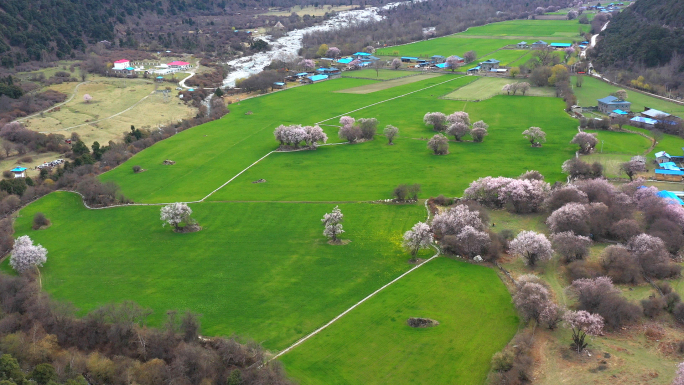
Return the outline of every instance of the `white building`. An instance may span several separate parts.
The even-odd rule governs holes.
[[[114,65],[113,69],[118,70],[123,70],[130,66],[130,61],[126,59],[120,59],[122,60],[118,60],[113,63]]]

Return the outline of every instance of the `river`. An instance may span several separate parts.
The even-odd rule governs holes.
[[[297,57],[302,44],[303,36],[307,33],[317,31],[324,31],[342,28],[356,23],[381,20],[383,16],[379,15],[379,11],[390,9],[402,4],[410,3],[412,1],[391,3],[380,8],[370,7],[363,10],[355,10],[339,12],[334,17],[327,20],[321,24],[291,31],[282,37],[272,41],[271,35],[260,38],[273,46],[270,51],[257,53],[253,55],[237,58],[226,63],[233,68],[223,82],[223,87],[234,87],[236,79],[245,78],[260,72],[275,59],[290,60]],[[417,2],[426,0],[414,0]]]

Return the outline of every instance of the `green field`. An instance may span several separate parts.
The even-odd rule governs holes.
[[[507,95],[501,91],[506,84],[521,82],[520,81],[506,78],[483,77],[478,80],[462,87],[443,97],[449,99],[461,100],[478,101],[488,99],[496,95]],[[555,93],[553,89],[549,87],[533,87],[526,92],[525,96],[539,96],[554,97]],[[519,96],[523,96],[519,93],[516,94]]]
[[[434,55],[441,55],[447,57],[453,55],[463,56],[467,52],[473,50],[476,52],[479,58],[512,43],[506,40],[498,39],[465,38],[459,34],[432,39],[404,45],[379,49],[376,53],[383,56],[408,56],[428,58]]]
[[[472,27],[458,35],[467,36],[499,36],[503,37],[510,36],[547,37],[572,38],[582,38],[579,34],[580,26],[584,32],[589,32],[590,25],[579,24],[578,20],[525,20],[512,20],[476,27]],[[562,41],[550,41],[547,43],[558,42]]]
[[[597,106],[597,100],[607,96],[611,93],[616,91],[620,88],[600,80],[584,75],[582,87],[576,87],[574,76],[572,82],[574,92],[578,99],[578,104],[584,106]],[[632,103],[631,108],[633,112],[639,112],[644,111],[645,107],[653,108],[680,116],[684,115],[684,105],[680,105],[675,103],[663,100],[634,91],[628,91],[628,96],[627,100]]]
[[[203,333],[209,335],[230,335],[234,333],[257,341],[270,349],[281,349],[328,321],[359,300],[410,268],[408,257],[400,246],[401,235],[416,222],[425,218],[423,205],[380,205],[358,204],[339,205],[346,217],[343,238],[353,240],[347,246],[329,246],[322,235],[321,216],[336,206],[332,204],[243,203],[205,203],[191,206],[203,230],[193,234],[176,234],[168,227],[162,227],[158,205],[94,210],[85,209],[77,195],[60,191],[43,198],[22,210],[16,224],[16,236],[26,234],[49,250],[49,261],[42,270],[44,288],[56,299],[71,301],[84,312],[103,304],[131,300],[155,311],[151,319],[158,326],[168,309],[189,309],[202,315]],[[30,229],[33,213],[44,212],[53,224],[47,230],[35,231]],[[83,225],[87,224],[87,237],[83,237]]]
[[[518,322],[514,311],[509,310],[510,296],[492,269],[443,258],[439,258],[423,266],[388,290],[371,299],[314,338],[305,342],[297,349],[284,355],[282,359],[289,373],[303,385],[311,384],[481,384],[489,366],[489,357],[516,333]],[[405,321],[410,317],[423,317],[437,320],[440,324],[436,327],[421,329],[410,328]],[[488,289],[481,289],[486,281]]]
[[[343,73],[343,77],[348,78],[365,78],[382,80],[386,80],[421,74],[421,72],[417,72],[394,70],[382,69],[376,72],[376,70],[372,69],[360,69],[362,70],[351,71],[347,71]]]
[[[489,175],[515,177],[528,170],[539,170],[550,183],[567,180],[560,167],[578,148],[570,143],[579,123],[565,112],[561,98],[496,95],[509,80],[447,73],[404,77],[412,72],[367,69],[344,74],[351,76],[250,98],[230,105],[230,113],[219,120],[189,129],[141,151],[122,165],[100,176],[102,181],[115,181],[128,198],[138,203],[190,202],[192,208],[202,231],[188,234],[175,233],[159,221],[160,205],[117,207],[100,210],[87,210],[77,194],[57,191],[23,208],[15,222],[16,236],[27,234],[49,250],[48,263],[41,269],[43,288],[57,300],[70,301],[84,313],[104,304],[132,300],[155,311],[149,321],[158,326],[169,309],[189,310],[201,314],[204,335],[236,335],[276,352],[304,337],[412,267],[401,245],[402,233],[426,217],[422,204],[379,204],[370,202],[390,198],[398,183],[421,184],[420,199],[438,195],[460,196],[471,181]],[[444,384],[482,384],[489,372],[491,355],[507,344],[519,326],[509,293],[494,269],[441,257],[413,271],[282,357],[288,375],[302,384]],[[462,54],[471,49],[507,64],[527,60],[530,51],[495,50],[520,40],[572,41],[578,33],[578,21],[516,20],[473,28],[465,33],[377,51],[379,55],[421,56]],[[482,143],[450,141],[449,155],[435,156],[425,146],[434,131],[422,122],[426,112],[439,111],[447,114],[463,110],[470,114],[471,121],[485,120],[489,134]],[[272,131],[280,124],[322,125],[331,143],[313,151],[279,152]],[[615,160],[646,152],[651,141],[636,134],[600,131],[598,149]],[[373,140],[352,145],[341,144],[337,124],[341,115],[378,119],[378,135]],[[352,241],[344,246],[327,244],[320,218],[337,204],[345,215],[343,239]],[[521,216],[492,212],[498,228],[543,227],[541,215]],[[548,135],[543,147],[533,148],[521,133],[531,126],[541,127]],[[430,329],[410,329],[405,320],[411,316],[434,318],[441,324]],[[45,230],[30,230],[34,213],[43,212],[53,224]],[[399,135],[391,147],[381,133],[388,123],[399,128]],[[587,78],[579,92],[590,94],[607,92]],[[661,148],[678,147],[684,140],[664,136]],[[469,101],[447,100],[444,95],[463,95]],[[546,89],[532,89],[531,94],[549,95]],[[424,250],[419,257],[428,258],[435,250]],[[169,167],[161,163],[168,159],[176,162]],[[133,173],[136,164],[147,171]],[[10,270],[5,261],[0,269]]]

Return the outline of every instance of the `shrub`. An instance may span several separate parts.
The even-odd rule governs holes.
[[[141,167],[142,166],[136,165],[132,167],[134,173],[138,173],[142,170]]]
[[[506,348],[505,350],[495,353],[492,359],[492,369],[499,372],[505,372],[510,370],[513,366],[515,358],[515,355],[513,351]]]
[[[435,134],[428,142],[427,147],[432,150],[435,155],[444,155],[448,153],[449,147],[448,141],[447,137],[441,134]]]
[[[680,323],[684,323],[684,303],[680,302],[676,304],[672,313],[674,318]]]
[[[34,216],[33,220],[33,224],[32,229],[36,230],[40,229],[42,227],[47,226],[51,223],[50,222],[45,216],[42,212],[37,212]]]
[[[643,309],[643,312],[645,316],[650,318],[654,318],[661,314],[666,307],[666,301],[661,297],[652,295],[647,299],[641,300],[641,305]]]
[[[599,271],[593,265],[586,261],[582,260],[577,260],[570,263],[566,266],[566,270],[570,281],[586,278],[595,278],[601,275]]]
[[[642,278],[643,272],[638,262],[625,247],[619,245],[615,246],[609,246],[604,250],[601,262],[607,276],[611,278],[615,283],[624,284],[640,284],[643,280]]]
[[[610,228],[609,233],[611,237],[622,242],[626,242],[633,237],[641,233],[642,232],[639,224],[636,220],[632,219],[623,219],[613,224]]]

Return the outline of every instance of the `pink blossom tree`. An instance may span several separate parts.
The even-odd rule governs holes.
[[[361,138],[362,134],[361,130],[358,126],[354,125],[343,125],[338,132],[339,137],[346,140],[350,143],[354,143]]]
[[[520,90],[524,96],[529,90],[530,90],[531,86],[528,82],[519,82],[521,83],[517,83],[517,90]]]
[[[453,124],[459,122],[461,122],[468,126],[470,125],[470,121],[469,114],[463,111],[458,111],[449,115],[446,119],[448,123]]]
[[[577,144],[580,148],[580,152],[584,154],[588,154],[588,153],[592,152],[598,142],[598,140],[595,134],[584,132],[578,132],[569,143],[573,144]]]
[[[487,206],[500,208],[505,204],[506,200],[505,194],[503,194],[503,189],[511,182],[512,178],[486,176],[486,177],[477,179],[471,183],[464,193],[463,198],[475,200]]]
[[[584,278],[574,280],[569,288],[569,292],[575,294],[582,310],[593,312],[597,312],[602,301],[607,297],[612,295],[616,295],[621,292],[614,286],[611,278],[604,276],[593,278]]]
[[[360,68],[362,62],[358,59],[354,59],[348,64],[348,68],[354,70]]]
[[[10,256],[9,263],[12,268],[19,273],[22,273],[30,269],[41,267],[43,266],[47,259],[47,250],[39,244],[35,246],[29,236],[25,235],[19,237],[15,242]]]
[[[314,60],[310,59],[304,59],[299,62],[299,65],[305,69],[312,69],[315,67],[315,63]]]
[[[429,112],[424,115],[423,121],[427,125],[432,125],[434,130],[434,131],[441,132],[446,129],[446,115],[440,112]]]
[[[570,202],[555,211],[548,217],[546,222],[552,232],[557,233],[569,231],[579,235],[589,235],[589,228],[587,222],[589,214],[584,204],[574,202]]]
[[[542,312],[549,302],[550,296],[548,289],[544,286],[538,283],[531,282],[527,282],[520,286],[513,296],[513,302],[516,307],[524,319],[528,320],[532,319],[538,322],[540,321],[540,317]]]
[[[437,133],[428,141],[427,146],[431,151],[432,149],[434,155],[444,155],[448,153],[449,145],[448,138],[440,133]]]
[[[645,172],[646,170],[645,163],[637,159],[633,159],[631,160],[620,164],[620,171],[625,174],[629,177],[630,181],[633,181],[633,177],[639,172]]]
[[[330,47],[327,51],[326,56],[333,58],[336,58],[340,56],[341,52],[341,51],[339,48],[335,47]]]
[[[397,127],[391,125],[387,125],[384,129],[383,132],[385,136],[388,140],[388,145],[393,145],[393,139],[397,136],[399,131]]]
[[[321,221],[324,226],[324,230],[323,234],[330,239],[330,243],[339,243],[338,235],[344,233],[343,227],[341,223],[343,220],[344,216],[338,206],[336,206],[331,213],[326,213]]]
[[[464,136],[470,134],[470,127],[462,121],[457,121],[447,127],[446,133],[449,135],[453,135],[456,141],[461,141]]]
[[[541,147],[546,141],[546,134],[541,128],[537,127],[531,127],[523,132],[522,135],[530,142],[532,147]]]
[[[553,252],[551,244],[548,240],[545,235],[531,231],[521,231],[518,235],[510,244],[510,249],[512,253],[523,258],[523,259],[528,266],[535,266],[538,261],[543,261],[551,259]]]
[[[412,229],[406,232],[403,237],[403,247],[410,252],[412,256],[411,260],[415,261],[418,251],[429,248],[433,242],[433,236],[431,228],[429,225],[423,222],[417,222],[412,228]]]
[[[339,121],[340,126],[351,126],[355,125],[356,121],[353,117],[347,116],[342,116]]]
[[[93,98],[92,97],[90,94],[85,94],[83,97],[84,102],[86,103],[90,103]]]
[[[483,121],[481,120],[474,123],[471,132],[470,131],[471,136],[475,142],[482,142],[484,136],[488,135],[488,131],[487,130],[489,126]]]
[[[502,87],[502,92],[504,92],[508,95],[510,95],[511,89],[511,84],[507,84]]]
[[[477,210],[472,211],[466,206],[461,204],[451,208],[448,210],[438,214],[433,218],[432,225],[433,231],[441,236],[450,235],[455,235],[459,233],[467,226],[479,231],[483,231],[486,227],[479,215],[480,214]]]
[[[451,69],[453,73],[457,68],[461,67],[461,60],[457,57],[452,55],[447,58],[445,62],[445,68]]]
[[[539,319],[540,322],[545,323],[550,330],[554,330],[558,324],[562,320],[563,312],[565,310],[549,300],[543,308],[540,314]]]
[[[604,322],[603,318],[597,314],[592,314],[586,311],[581,310],[579,311],[570,311],[566,312],[563,318],[567,327],[571,329],[573,334],[573,345],[579,354],[586,348],[588,344],[585,340],[587,335],[597,336],[601,334],[603,330]]]
[[[556,233],[551,236],[553,246],[556,252],[564,257],[565,261],[570,262],[577,260],[584,259],[589,253],[589,249],[592,243],[591,239],[585,236],[576,235],[570,231]]]
[[[400,68],[401,66],[401,60],[398,58],[394,58],[391,63],[391,68],[395,69],[396,70]]]
[[[550,191],[550,185],[542,180],[532,179],[510,179],[506,185],[501,187],[499,195],[500,199],[503,199],[506,204],[510,204],[516,213],[529,213],[538,211]]]
[[[483,253],[488,248],[491,243],[491,239],[487,233],[479,230],[466,224],[456,236],[456,240],[458,241],[460,248],[468,257],[472,258]]]
[[[325,133],[319,125],[315,125],[313,126],[305,126],[304,129],[306,133],[306,136],[304,140],[309,147],[315,148],[318,142],[326,143],[328,138]]]

